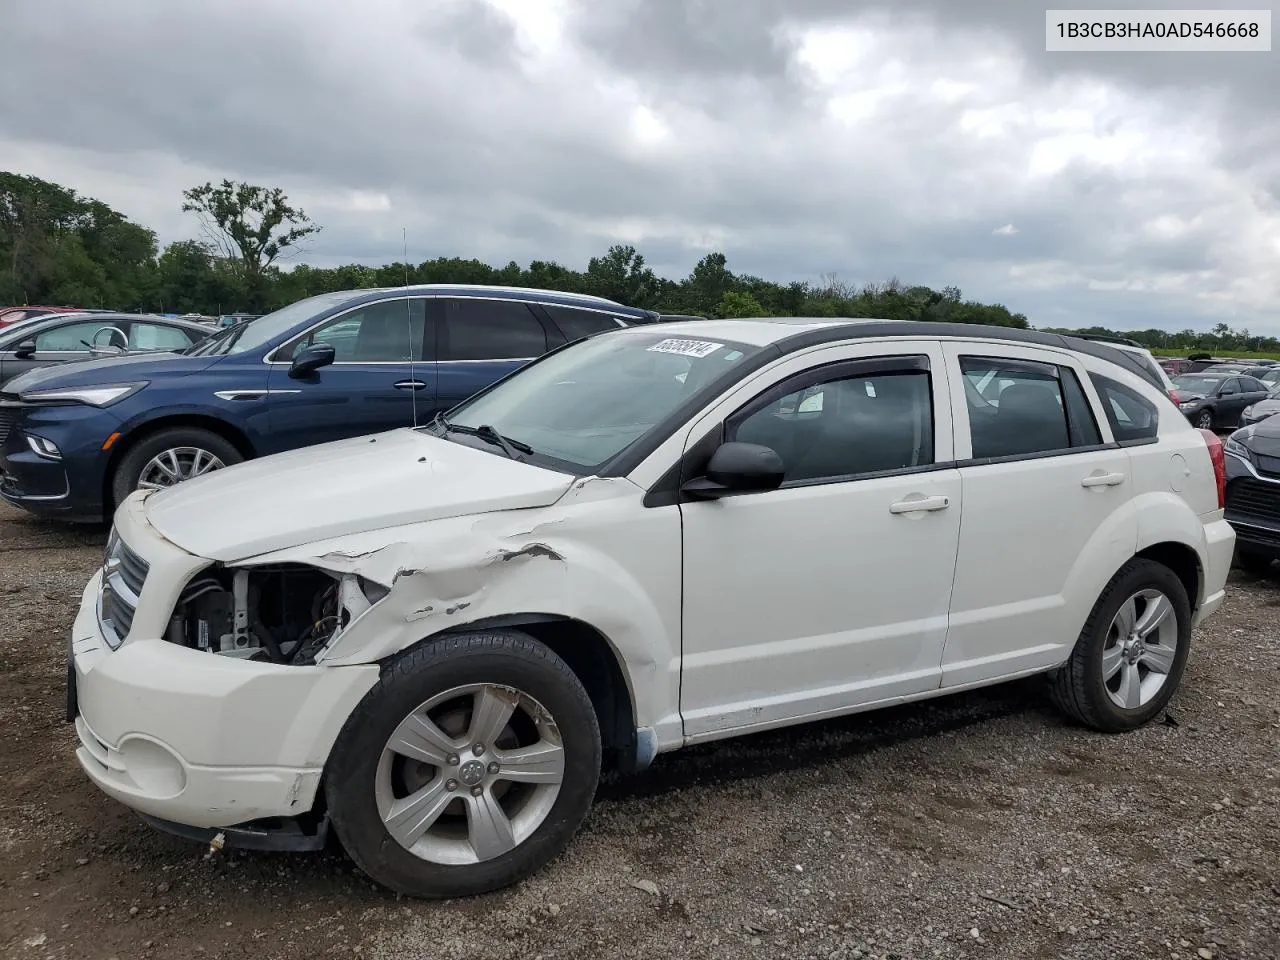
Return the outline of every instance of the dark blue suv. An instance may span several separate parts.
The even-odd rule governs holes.
[[[33,371],[12,380],[0,395],[0,498],[31,512],[70,520],[103,521],[123,498],[138,487],[162,487],[248,458],[424,422],[546,351],[599,331],[658,320],[658,315],[597,297],[520,288],[429,285],[322,294],[218,333],[182,353],[100,359]]]

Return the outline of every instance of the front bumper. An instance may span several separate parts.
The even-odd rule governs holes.
[[[99,522],[103,520],[103,491],[106,466],[109,456],[101,446],[120,422],[108,410],[82,405],[40,405],[0,399],[0,499],[36,515],[79,521]],[[28,435],[41,437],[56,444],[62,459],[51,459],[36,454],[27,443]]]
[[[114,652],[107,646],[98,618],[99,573],[87,584],[73,628],[69,684],[74,683],[74,695],[68,698],[80,743],[75,755],[88,777],[106,794],[150,818],[195,828],[229,827],[267,818],[300,816],[311,810],[330,749],[347,717],[378,678],[378,666],[295,667],[238,660],[182,647],[158,638],[131,636]],[[148,602],[145,589],[140,608]]]

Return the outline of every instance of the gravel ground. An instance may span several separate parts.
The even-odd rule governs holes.
[[[92,788],[73,759],[74,732],[62,719],[65,644],[79,590],[101,557],[104,532],[42,524],[0,506],[0,727],[6,734],[0,757],[0,956],[19,958],[367,957],[378,958],[727,957],[916,958],[1230,958],[1280,958],[1280,583],[1234,574],[1227,606],[1197,636],[1189,671],[1166,719],[1133,734],[1112,738],[1072,728],[1048,707],[1034,682],[704,747],[663,758],[643,776],[605,784],[586,827],[563,858],[519,888],[469,901],[424,904],[381,893],[337,851],[315,856],[239,854],[206,859],[202,848],[155,833]]]

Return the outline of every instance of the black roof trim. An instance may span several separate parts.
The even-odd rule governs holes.
[[[1164,393],[1165,387],[1137,356],[1101,342],[1066,335],[992,325],[918,321],[871,320],[846,323],[833,323],[780,339],[776,344],[784,354],[817,345],[850,339],[900,337],[943,339],[984,339],[1071,350],[1111,362],[1134,373]]]

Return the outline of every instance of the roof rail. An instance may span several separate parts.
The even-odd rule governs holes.
[[[1143,344],[1130,338],[1118,337],[1106,335],[1078,333],[1068,333],[1064,335],[1080,339],[1099,342],[1121,344],[1137,347],[1143,347]]]

